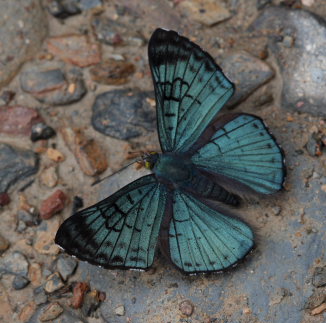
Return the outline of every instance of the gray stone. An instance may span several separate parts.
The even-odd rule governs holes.
[[[65,282],[72,274],[73,274],[76,269],[78,263],[77,260],[73,259],[72,257],[60,256],[58,260],[57,261],[57,269],[59,273]]]
[[[93,112],[92,117],[92,124],[95,129],[101,133],[116,138],[125,140],[139,136],[143,134],[147,131],[156,131],[156,115],[154,107],[152,107],[148,101],[149,98],[153,98],[153,92],[142,92],[127,90],[114,90],[112,91],[103,93],[97,96],[94,104],[92,108]]]
[[[26,287],[30,282],[26,277],[18,275],[16,275],[13,281],[13,288],[16,290],[20,290]]]
[[[13,0],[9,1],[0,1],[0,19],[1,23],[0,34],[0,87],[8,83],[23,63],[35,55],[41,47],[43,40],[47,34],[47,19],[39,0],[24,0],[24,4],[23,6],[21,0]]]
[[[33,291],[34,296],[33,298],[37,306],[38,305],[45,304],[47,301],[47,296],[43,288],[43,286],[40,286]]]
[[[326,23],[324,19],[305,10],[295,10],[282,7],[267,7],[248,30],[262,33],[266,32],[269,36],[269,47],[271,51],[277,59],[283,77],[282,104],[285,108],[301,112],[305,112],[320,116],[326,116],[326,98],[324,88],[326,81]]]
[[[36,173],[38,170],[39,165],[38,161],[38,157],[33,151],[20,149],[0,142],[0,192],[5,192],[9,187],[17,182],[22,180]]]
[[[0,259],[0,274],[3,273],[13,274],[22,276],[27,277],[29,264],[26,258],[22,253],[18,252],[14,252],[12,253],[8,253]]]
[[[220,64],[222,69],[225,74],[235,85],[235,92],[231,100],[227,103],[227,107],[232,107],[236,105],[245,99],[258,88],[265,83],[271,79],[274,75],[274,73],[270,66],[266,63],[248,53],[244,51],[239,52],[230,53],[222,60]]]
[[[20,75],[20,80],[21,88],[26,92],[31,94],[40,102],[52,105],[66,105],[80,100],[85,94],[86,90],[81,71],[77,68],[72,68],[65,71],[65,67],[63,64],[59,64],[47,62],[27,67]],[[60,67],[56,67],[56,65],[61,65]]]
[[[326,266],[324,267],[317,267],[315,268],[312,281],[314,286],[317,287],[321,287],[326,285]]]

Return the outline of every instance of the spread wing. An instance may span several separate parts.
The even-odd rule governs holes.
[[[59,229],[54,241],[63,248],[66,252],[90,263],[107,268],[118,268],[125,269],[129,268],[146,269],[152,265],[154,259],[155,249],[166,202],[166,192],[164,187],[158,183],[153,175],[147,175],[129,184],[111,196],[92,206],[78,212],[66,220]]]
[[[222,117],[218,119],[211,125],[207,129],[198,141],[190,150],[190,154],[193,154],[191,159],[197,167],[210,173],[222,185],[230,191],[243,195],[250,191],[266,194],[271,194],[281,189],[285,178],[286,172],[283,152],[260,118],[247,114],[230,114]]]
[[[153,34],[150,40],[148,50],[149,62],[153,78],[156,98],[157,109],[158,129],[162,152],[186,152],[189,148],[198,138],[215,117],[218,112],[232,95],[234,91],[234,86],[226,77],[210,55],[188,39],[173,31],[168,31],[158,28]]]
[[[233,266],[248,254],[254,245],[254,238],[253,233],[249,226],[240,220],[233,217],[229,212],[210,207],[191,195],[180,191],[175,191],[173,198],[167,204],[166,217],[162,226],[160,237],[160,246],[162,253],[170,259],[175,266],[183,272],[187,274],[192,274],[204,272],[213,272],[222,271]]]

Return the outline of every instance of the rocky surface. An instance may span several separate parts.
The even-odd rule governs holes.
[[[311,113],[318,116],[326,116],[326,109],[324,108],[326,101],[323,89],[323,85],[326,81],[326,63],[325,59],[326,53],[325,41],[326,33],[326,20],[305,10],[295,10],[282,7],[270,7],[265,9],[255,22],[251,25],[250,29],[260,33],[264,33],[269,35],[269,47],[271,51],[276,58],[282,73],[283,80],[282,99],[283,106],[294,111]]]
[[[1,17],[8,17],[1,29],[0,64],[0,190],[0,322],[94,322],[98,323],[151,322],[195,323],[222,322],[320,323],[326,320],[326,283],[325,276],[326,126],[323,91],[325,66],[324,39],[326,4],[324,0],[268,1],[246,0],[228,1],[110,0],[53,0],[35,1],[29,0],[19,7],[16,1],[0,2]],[[99,179],[115,172],[145,151],[159,151],[153,88],[147,56],[147,44],[152,31],[159,26],[178,30],[207,50],[238,88],[229,106],[234,110],[223,109],[222,113],[252,113],[261,116],[285,151],[287,170],[285,189],[274,197],[258,200],[255,204],[244,202],[238,212],[254,229],[257,236],[255,250],[232,271],[219,275],[183,276],[158,253],[152,269],[147,272],[107,270],[90,265],[66,254],[54,244],[54,237],[62,221],[82,207],[91,205],[136,178],[150,172],[135,163],[96,185]],[[27,61],[19,71],[19,62]],[[6,75],[5,87],[1,77]],[[38,2],[46,9],[41,11]],[[42,205],[50,196],[50,202]]]
[[[45,14],[39,1],[37,0],[26,0],[22,6],[20,0],[13,0],[11,1],[3,1],[0,5],[0,19],[1,23],[0,34],[0,72],[0,86],[6,85],[15,74],[21,65],[30,58],[37,54],[41,47],[43,40],[47,34],[48,26]]]

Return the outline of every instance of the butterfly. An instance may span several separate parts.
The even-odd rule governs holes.
[[[286,171],[283,152],[260,118],[249,114],[236,113],[218,116],[218,112],[234,93],[234,87],[210,55],[193,42],[174,31],[157,29],[151,37],[148,47],[148,56],[155,90],[158,132],[162,153],[152,153],[142,156],[146,167],[151,170],[150,174],[137,179],[98,203],[74,214],[61,225],[54,241],[68,253],[88,262],[105,268],[133,269],[146,270],[153,264],[156,248],[160,248],[161,253],[185,274],[220,272],[234,266],[254,248],[254,235],[250,226],[235,216],[226,206],[237,206],[240,200],[239,196],[272,194],[282,189]]]

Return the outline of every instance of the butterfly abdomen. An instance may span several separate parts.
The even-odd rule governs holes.
[[[183,188],[183,189],[201,197],[214,200],[228,204],[236,207],[239,203],[239,197],[229,192],[221,186],[208,177],[202,174],[196,169],[194,169],[192,178]]]

